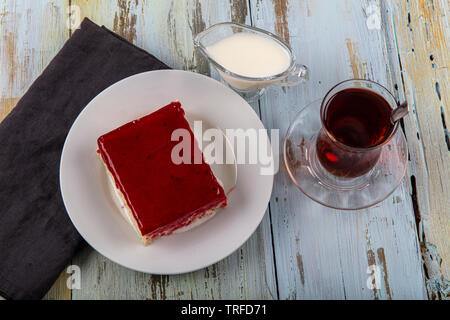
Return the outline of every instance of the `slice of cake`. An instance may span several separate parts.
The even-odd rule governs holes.
[[[133,226],[146,246],[155,239],[182,230],[186,230],[206,220],[215,213],[216,208],[227,206],[227,199],[222,187],[218,182],[210,167],[204,160],[202,154],[201,161],[194,162],[194,154],[201,154],[192,131],[185,117],[185,113],[178,101],[172,103],[144,117],[126,124],[98,138],[98,152],[105,165],[117,201],[122,209],[122,213]],[[181,142],[171,140],[172,132],[177,129],[186,129],[191,138],[190,164],[188,160],[176,165],[172,159],[172,149]]]

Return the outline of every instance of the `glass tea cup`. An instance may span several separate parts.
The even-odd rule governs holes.
[[[408,157],[408,149],[404,133],[399,129],[399,121],[391,122],[391,117],[399,109],[399,105],[393,95],[381,85],[368,80],[352,79],[337,84],[321,99],[313,101],[300,110],[291,123],[284,140],[283,157],[288,174],[294,183],[306,196],[328,207],[338,209],[355,210],[369,207],[386,199],[400,184],[406,172]]]
[[[328,92],[322,101],[320,114],[322,127],[317,137],[316,146],[317,157],[322,167],[334,175],[343,178],[356,178],[369,172],[378,162],[381,152],[381,148],[390,141],[397,131],[399,122],[391,123],[391,113],[397,106],[397,102],[390,92],[382,86],[372,81],[354,79],[339,83]]]
[[[194,39],[194,45],[207,60],[212,64],[226,84],[248,101],[253,101],[259,99],[265,91],[266,87],[271,85],[278,86],[293,86],[301,84],[309,79],[309,71],[306,66],[296,63],[295,55],[289,45],[275,35],[267,31],[257,28],[237,23],[227,22],[214,25],[197,35]],[[289,56],[289,67],[281,73],[265,77],[249,77],[238,74],[229,70],[212,58],[207,48],[221,40],[237,33],[242,32],[249,33],[267,38],[273,40],[285,50]]]

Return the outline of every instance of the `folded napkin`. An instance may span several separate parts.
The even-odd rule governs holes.
[[[76,250],[82,245],[82,240],[72,224],[67,214],[61,197],[59,183],[59,165],[62,148],[67,134],[74,120],[83,108],[98,94],[107,87],[124,78],[145,71],[168,68],[169,67],[145,51],[136,47],[112,32],[85,19],[77,30],[7,117],[0,124],[0,295],[8,299],[39,299],[43,297],[63,270],[69,263]]]

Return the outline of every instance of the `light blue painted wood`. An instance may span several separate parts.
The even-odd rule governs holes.
[[[22,1],[0,1],[0,120],[6,113],[6,106],[13,107],[16,101],[23,95],[34,80],[62,46],[69,35],[69,31],[65,26],[65,0],[41,1],[26,0]],[[44,14],[48,19],[43,19]]]
[[[202,299],[276,298],[287,299],[325,298],[336,299],[421,299],[426,297],[420,253],[408,179],[384,202],[370,209],[357,212],[347,212],[327,209],[311,201],[293,186],[283,167],[276,177],[270,208],[257,232],[234,254],[212,267],[189,274],[169,277],[147,275],[128,270],[109,261],[87,247],[74,260],[82,269],[82,289],[71,292],[74,299]],[[259,112],[267,128],[280,128],[282,138],[295,114],[307,103],[323,96],[330,87],[339,81],[353,77],[366,77],[385,85],[399,97],[414,100],[414,84],[418,79],[410,79],[403,69],[404,87],[399,62],[399,48],[406,51],[407,40],[396,38],[394,20],[407,19],[404,4],[400,1],[365,0],[321,1],[246,0],[194,1],[105,1],[71,0],[72,5],[80,7],[82,17],[87,15],[99,24],[104,24],[155,55],[174,68],[190,69],[210,74],[209,66],[193,51],[192,36],[214,23],[233,20],[255,25],[278,33],[290,42],[300,62],[311,68],[311,81],[304,86],[284,89],[271,88],[261,102],[251,105]],[[66,22],[68,1],[9,1],[0,2],[0,71],[0,118],[5,115],[47,64],[68,37]],[[421,128],[417,116],[406,119],[405,124],[411,156],[409,171],[417,176],[421,209],[430,215],[428,187],[424,147],[414,138]],[[374,262],[380,269],[379,291],[367,287],[368,266]],[[49,294],[47,298],[67,298],[64,275]],[[440,7],[446,8],[445,1],[439,1]],[[275,254],[272,249],[272,235],[274,239]],[[432,272],[440,273],[438,265]],[[414,101],[414,111],[419,107]]]
[[[74,264],[81,266],[82,276],[82,290],[72,290],[72,299],[256,299],[277,299],[277,293],[269,216],[267,214],[257,231],[240,249],[222,261],[206,269],[187,274],[172,276],[153,276],[132,271],[111,262],[88,247],[74,259]],[[194,51],[193,36],[213,24],[231,19],[250,23],[250,18],[246,10],[248,4],[244,1],[238,1],[232,6],[229,1],[153,1],[125,2],[126,7],[122,7],[113,2],[74,1],[71,4],[79,6],[82,16],[88,16],[96,23],[105,25],[156,56],[173,68],[194,70],[206,74],[210,73],[209,64]],[[129,22],[126,26],[121,26],[116,22],[121,20]]]
[[[373,208],[356,212],[346,212],[326,208],[305,197],[291,182],[285,169],[281,168],[275,180],[274,190],[270,205],[273,228],[280,299],[397,299],[426,298],[421,261],[411,200],[406,180],[388,199]],[[323,96],[333,85],[343,80],[356,77],[368,78],[384,85],[393,91],[394,83],[400,84],[401,80],[396,71],[395,58],[397,54],[392,47],[388,47],[391,28],[381,24],[387,20],[379,19],[379,24],[369,21],[370,13],[391,14],[380,7],[380,1],[305,1],[288,1],[287,7],[282,1],[252,1],[253,22],[256,26],[276,32],[289,41],[295,52],[299,62],[311,68],[311,80],[305,85],[284,89],[272,89],[261,101],[262,118],[267,128],[280,128],[283,137],[291,121],[299,110],[308,103]],[[368,266],[376,264],[380,273],[379,289],[371,290],[366,283],[369,278]]]

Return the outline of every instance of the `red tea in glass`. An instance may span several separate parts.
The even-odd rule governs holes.
[[[329,172],[338,177],[352,178],[360,176],[370,171],[378,161],[381,151],[380,145],[389,140],[393,133],[395,127],[390,118],[394,107],[381,95],[374,91],[363,88],[349,87],[328,95],[323,101],[321,113],[323,127],[318,136],[316,144],[318,158],[323,167]]]

